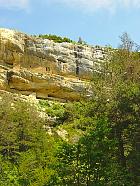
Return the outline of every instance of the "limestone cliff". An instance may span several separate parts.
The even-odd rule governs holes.
[[[67,100],[78,100],[81,95],[88,96],[92,94],[91,88],[89,84],[89,81],[92,77],[94,71],[101,71],[102,65],[108,56],[109,52],[107,48],[95,47],[78,44],[66,43],[55,43],[47,39],[42,39],[38,37],[33,37],[20,32],[14,30],[4,29],[0,28],[0,89],[12,92],[20,93],[26,95],[34,94],[38,98],[57,98]]]

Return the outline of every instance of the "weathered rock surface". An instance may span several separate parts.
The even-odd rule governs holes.
[[[12,30],[0,28],[0,89],[12,92],[15,92],[27,95],[34,94],[38,98],[57,98],[67,100],[78,100],[81,95],[88,95],[88,96],[92,94],[91,88],[88,82],[92,77],[93,71],[101,71],[102,65],[108,56],[109,52],[107,48],[95,47],[75,44],[69,43],[55,43],[47,39],[43,39],[26,35],[26,34]]]

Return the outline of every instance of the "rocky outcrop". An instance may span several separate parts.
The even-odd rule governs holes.
[[[5,90],[12,92],[16,92],[27,95],[34,94],[38,98],[56,98],[68,100],[75,100],[79,99],[82,95],[86,96],[90,96],[92,92],[89,81],[92,77],[94,71],[102,71],[102,65],[109,55],[109,50],[106,48],[88,46],[79,44],[65,43],[55,43],[47,39],[42,39],[37,37],[33,37],[17,31],[6,29],[0,29],[0,89]]]
[[[7,75],[9,80],[8,84],[11,91],[21,93],[25,95],[29,95],[33,93],[38,98],[49,99],[53,98],[57,98],[67,100],[76,100],[85,95],[90,94],[92,93],[88,82],[82,81],[77,79],[64,77],[59,75],[52,75],[46,74],[32,73],[28,71],[18,70],[20,71],[15,71],[11,70],[13,71],[7,71]]]

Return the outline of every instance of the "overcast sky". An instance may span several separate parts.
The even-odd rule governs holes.
[[[25,32],[31,34],[43,34],[47,33],[56,34],[62,36],[66,36],[74,40],[78,40],[79,35],[87,42],[94,45],[112,45],[113,47],[117,47],[119,42],[119,36],[124,32],[128,32],[132,39],[140,45],[140,0],[0,0],[0,27],[11,28]]]

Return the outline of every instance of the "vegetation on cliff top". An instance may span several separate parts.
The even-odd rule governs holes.
[[[68,43],[74,43],[74,41],[66,37],[61,37],[56,35],[48,34],[42,35],[40,34],[39,36],[40,38],[52,40],[57,43],[67,42]]]
[[[85,41],[84,42],[80,36],[77,42],[66,37],[56,36],[58,35],[46,34],[40,34],[38,37],[45,39],[48,39],[54,41],[56,43],[64,43],[62,42],[77,44],[87,45],[87,43]]]

